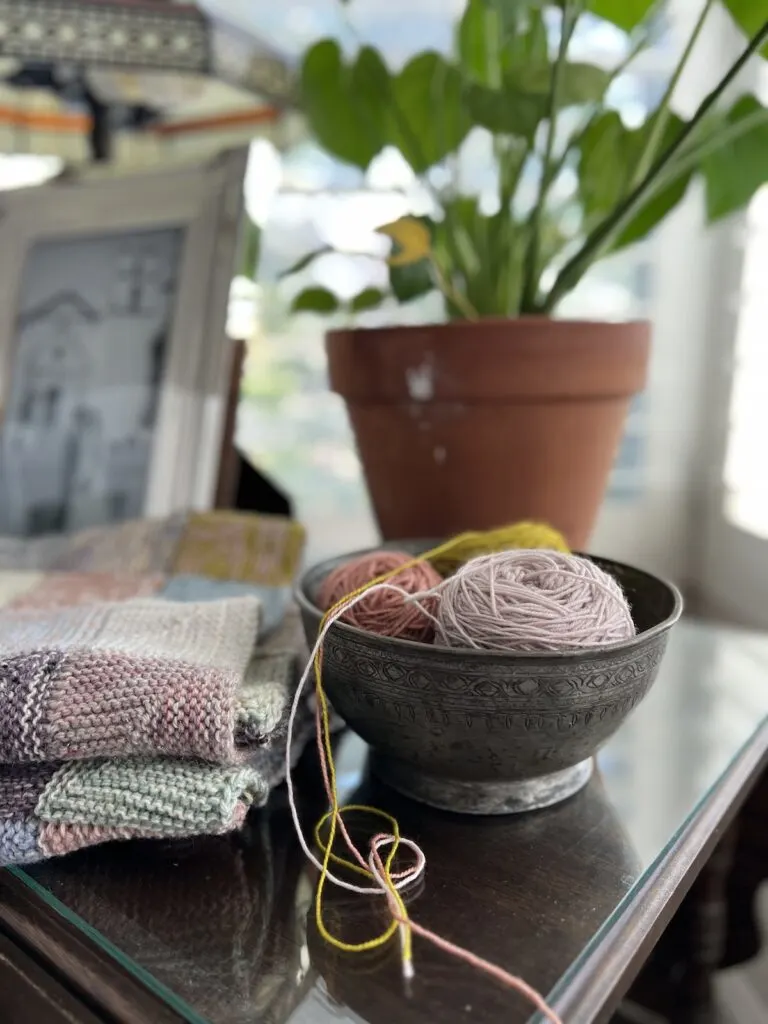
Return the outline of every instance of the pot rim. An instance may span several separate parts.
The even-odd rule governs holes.
[[[664,620],[628,639],[588,648],[570,648],[553,651],[493,651],[454,647],[443,647],[432,644],[372,633],[338,620],[333,624],[333,628],[353,639],[372,641],[390,649],[392,645],[404,653],[409,651],[453,653],[482,660],[556,660],[560,661],[581,660],[592,654],[601,655],[608,652],[629,651],[664,632],[668,631],[680,618],[683,608],[683,598],[677,586],[667,579],[626,563],[599,556],[573,551],[576,555],[644,574],[666,588],[673,600],[672,610]],[[386,542],[376,547],[369,547],[324,560],[304,571],[294,589],[294,596],[301,609],[309,613],[320,621],[324,613],[310,599],[306,591],[307,577],[320,567],[341,558],[352,558],[388,547],[397,549],[403,542]]]
[[[464,331],[469,327],[496,327],[518,323],[527,326],[550,326],[555,324],[567,327],[590,328],[595,330],[608,329],[614,330],[618,327],[650,328],[653,322],[648,318],[614,319],[599,320],[587,318],[563,318],[525,314],[517,317],[482,316],[474,320],[429,321],[421,324],[386,324],[371,326],[338,327],[326,332],[326,337],[345,336],[358,333],[392,332],[415,333],[427,331],[448,331],[459,330]]]

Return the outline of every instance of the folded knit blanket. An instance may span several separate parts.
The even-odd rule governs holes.
[[[79,606],[49,611],[7,611],[0,616],[0,762],[42,762],[97,757],[119,757],[162,754],[225,763],[239,763],[274,727],[281,714],[285,673],[297,647],[286,639],[286,630],[294,628],[290,619],[259,651],[254,651],[260,612],[259,600],[251,596],[206,602],[184,603],[150,600]]]
[[[7,765],[0,767],[0,865],[31,863],[111,840],[174,838],[226,833],[242,826],[249,807],[264,806],[272,789],[285,779],[285,748],[284,741],[256,751],[245,765],[217,766],[198,761],[165,758],[97,759],[39,765]],[[303,707],[297,727],[294,762],[315,728],[309,709]]]
[[[291,605],[278,626],[253,648],[262,606],[254,596],[184,604],[160,599],[37,610],[5,611],[0,617],[0,650],[9,654],[0,664],[0,759],[10,763],[0,764],[0,864],[29,863],[113,839],[166,838],[223,833],[241,826],[249,806],[261,806],[285,775],[285,726],[297,676],[297,658],[303,646],[298,611]],[[293,758],[298,757],[314,729],[309,706],[300,707]]]
[[[254,582],[271,586],[289,586],[298,571],[305,532],[297,522],[284,516],[223,511],[179,513],[163,519],[144,519],[88,529],[71,534],[55,534],[29,538],[0,537],[0,569],[102,573],[113,572],[122,575],[172,575],[191,574],[221,580]]]
[[[219,513],[192,513],[157,521],[144,521],[33,540],[0,540],[0,863],[28,863],[111,839],[175,837],[222,833],[241,826],[248,807],[261,805],[285,776],[285,722],[296,685],[298,656],[303,649],[299,616],[288,600],[304,537],[300,526],[282,517]],[[315,728],[309,707],[300,706],[293,757],[297,758]]]

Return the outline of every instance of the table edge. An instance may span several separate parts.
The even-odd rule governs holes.
[[[558,982],[547,1000],[567,1024],[590,1024],[607,1019],[616,1008],[720,839],[737,814],[760,774],[768,768],[768,716],[740,750],[698,809],[693,812],[618,915],[593,942],[593,947],[570,980]],[[540,1015],[533,1015],[531,1023],[541,1021]]]
[[[190,1018],[180,1015],[87,933],[81,931],[41,897],[35,890],[7,869],[0,871],[0,932],[16,943],[23,952],[30,953],[56,978],[63,979],[70,989],[81,994],[118,1024],[145,1024],[150,1020],[155,1024],[187,1024]]]

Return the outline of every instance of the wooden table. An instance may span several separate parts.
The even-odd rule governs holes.
[[[414,919],[521,975],[545,994],[567,1024],[609,1020],[634,981],[631,998],[662,1011],[676,1023],[709,1020],[711,971],[755,950],[750,901],[768,858],[759,852],[768,792],[768,638],[685,621],[676,628],[655,689],[599,755],[600,771],[581,794],[553,809],[518,817],[473,819],[437,812],[400,797],[363,775],[365,750],[354,736],[341,741],[339,779],[347,794],[396,814],[404,833],[419,841],[429,858],[425,885],[410,905]],[[2,1016],[3,1022],[117,1021],[138,1024],[190,1021],[211,1024],[311,1024],[355,1020],[377,1023],[529,1021],[530,1009],[522,999],[417,939],[415,980],[410,993],[404,993],[396,947],[356,957],[338,954],[319,938],[311,911],[314,880],[294,839],[282,792],[276,793],[267,811],[252,814],[240,835],[184,842],[114,844],[27,869],[0,872],[0,1006],[25,984],[38,1001],[28,1016]],[[331,893],[327,908],[328,925],[351,939],[369,934],[372,916],[383,922],[381,904]],[[316,764],[310,754],[297,771],[303,817],[310,825],[323,809]],[[741,839],[731,827],[749,796],[751,813],[742,819]]]

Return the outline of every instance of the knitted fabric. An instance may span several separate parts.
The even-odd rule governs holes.
[[[162,575],[135,575],[111,573],[58,573],[20,573],[12,574],[0,573],[0,586],[8,597],[7,606],[14,610],[56,608],[100,602],[116,602],[154,595],[166,582]]]
[[[182,535],[172,566],[174,575],[197,574],[217,579],[257,582],[273,586],[287,585],[291,583],[298,567],[304,540],[304,529],[296,522],[278,515],[263,515],[257,516],[231,511],[191,513]]]
[[[55,765],[14,766],[0,767],[0,864],[29,863],[41,859],[38,843],[40,822],[33,813],[40,795],[57,770]]]
[[[173,560],[186,524],[187,515],[177,514],[163,519],[133,521],[102,527],[91,528],[71,534],[54,534],[31,538],[0,537],[0,565],[3,569],[52,571],[103,572],[136,575],[171,572]]]
[[[108,841],[135,839],[175,839],[205,834],[218,835],[242,827],[249,806],[264,806],[271,790],[285,778],[285,735],[281,730],[272,745],[259,749],[241,766],[215,766],[199,761],[164,758],[98,759],[43,765],[7,765],[0,767],[0,865],[30,863]],[[311,713],[304,706],[299,717],[294,755],[298,755],[315,730]]]
[[[130,521],[108,526],[91,528],[68,535],[57,534],[33,538],[0,537],[0,570],[56,571],[140,575],[177,575],[188,574],[274,586],[290,586],[299,567],[304,537],[302,526],[286,517],[226,511],[181,513],[163,519]]]
[[[51,648],[64,652],[76,650],[105,651],[141,658],[171,659],[191,665],[233,671],[240,675],[244,672],[256,643],[260,617],[260,604],[256,596],[248,596],[220,601],[187,603],[150,600],[138,600],[78,605],[52,609],[41,608],[7,609],[0,617],[0,650],[5,658]]]
[[[0,762],[34,762],[104,756],[169,755],[229,763],[242,758],[235,736],[235,721],[246,745],[259,728],[259,722],[251,723],[242,707],[251,707],[252,680],[246,676],[257,633],[260,603],[253,596],[198,604],[146,601],[76,607],[50,612],[9,612],[0,617],[0,648],[6,655],[0,662]],[[241,689],[246,693],[246,706],[237,703]]]
[[[160,574],[138,575],[110,573],[12,571],[0,570],[0,607],[4,606],[10,610],[53,609],[93,603],[124,601],[134,598],[156,596],[170,601],[185,602],[214,601],[229,597],[256,596],[261,604],[260,636],[270,632],[279,626],[291,598],[291,588],[286,586],[270,586],[252,582],[217,580],[198,575],[165,576]]]
[[[42,821],[38,841],[40,850],[47,856],[65,853],[83,846],[116,838],[147,837],[177,837],[204,834],[217,834],[239,827],[244,820],[248,805],[256,799],[262,804],[268,792],[267,782],[251,768],[212,767],[202,762],[154,759],[90,761],[71,763],[58,770],[45,787],[35,808],[36,816]]]
[[[258,597],[262,610],[259,633],[262,637],[276,629],[280,623],[291,600],[291,587],[271,586],[256,583],[210,579],[201,575],[187,574],[173,576],[164,581],[159,590],[160,595],[166,600],[179,601],[199,601],[220,600],[224,598],[243,596],[250,594]]]
[[[64,761],[49,754],[51,762],[0,764],[0,865],[29,863],[110,840],[140,838],[168,838],[223,833],[242,826],[248,807],[265,804],[271,789],[283,780],[285,769],[285,732],[288,710],[296,685],[298,655],[303,645],[298,611],[291,606],[278,627],[256,647],[237,688],[226,745],[235,763],[213,764],[199,760],[164,757],[114,757]],[[35,714],[24,716],[24,707],[34,707],[34,700],[18,700],[18,686],[9,685],[2,700],[6,717],[19,723],[15,735],[0,715],[0,734],[15,751],[60,738],[61,731],[82,741],[83,719],[79,690],[69,689],[69,701],[61,701],[52,709],[47,684],[30,689],[48,708],[47,716],[37,716],[46,729],[35,728]],[[123,653],[125,674],[117,677],[117,698],[115,681],[105,681],[101,714],[90,715],[90,737],[134,747],[142,728],[142,708],[132,704],[137,662],[142,671],[147,661]],[[92,609],[65,609],[57,619],[81,637],[85,631],[98,642],[105,636],[93,624],[144,621],[144,608],[129,608],[121,620],[110,605],[99,615]],[[90,658],[103,658],[101,651],[76,648],[48,655],[33,652],[14,656],[20,661],[36,662],[38,682],[48,674],[55,681],[56,660],[76,659],[87,667]],[[227,651],[197,635],[188,639],[186,650],[209,662],[219,663]],[[221,621],[222,605],[253,605],[253,597],[210,602],[214,618],[203,617],[195,603],[185,606],[197,624]],[[297,722],[295,758],[314,732],[313,717],[309,706],[302,705]],[[199,688],[174,695],[176,722],[190,703],[210,712]],[[57,616],[24,614],[25,637],[50,629]],[[150,607],[161,620],[181,614],[181,610],[158,599]],[[150,623],[140,642],[172,645]],[[143,691],[145,701],[153,701],[157,680]],[[189,733],[198,742],[205,733]],[[165,723],[158,735],[168,736]]]
[[[290,602],[289,578],[297,570],[299,527],[286,532],[272,517],[244,516],[229,519],[222,534],[215,514],[195,522],[204,532],[184,545],[184,575],[170,575],[192,516],[92,530],[69,537],[52,537],[19,542],[0,537],[0,564],[14,568],[0,572],[0,726],[0,777],[0,864],[25,864],[113,839],[172,838],[222,833],[242,826],[249,806],[260,806],[285,776],[285,723],[297,680],[297,662],[303,646],[299,616]],[[220,574],[246,550],[247,558],[235,580],[200,575],[218,547]],[[310,707],[302,705],[296,725],[294,756],[298,756],[314,729]]]

